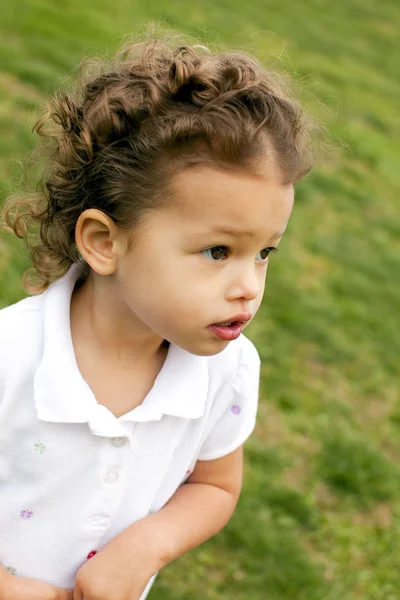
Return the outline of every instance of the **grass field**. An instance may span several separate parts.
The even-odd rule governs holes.
[[[231,0],[174,1],[96,0],[20,0],[3,6],[0,27],[0,198],[4,199],[22,175],[19,163],[34,144],[30,130],[36,108],[71,72],[80,57],[114,49],[123,35],[149,20],[161,20],[177,30],[250,50],[261,58],[276,55],[300,83],[303,102],[317,119],[326,124],[329,143],[318,155],[315,171],[298,187],[296,207],[285,239],[271,262],[265,299],[250,333],[263,359],[259,424],[247,446],[245,487],[235,515],[225,530],[208,543],[165,568],[149,597],[154,600],[400,600],[400,407],[399,384],[400,362],[400,227],[398,193],[400,184],[399,57],[400,5],[397,0],[305,0],[254,0],[250,3]],[[0,239],[0,307],[24,297],[20,276],[29,263],[20,243],[4,235]]]

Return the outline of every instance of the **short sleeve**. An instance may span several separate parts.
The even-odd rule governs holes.
[[[239,365],[230,393],[226,392],[224,398],[217,398],[215,402],[215,411],[210,414],[210,422],[207,428],[207,433],[198,456],[198,460],[212,460],[225,456],[240,447],[248,438],[255,427],[258,403],[260,372],[260,359],[257,351],[251,341],[244,337],[245,342],[242,347]]]

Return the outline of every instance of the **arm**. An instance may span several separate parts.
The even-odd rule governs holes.
[[[142,539],[145,544],[150,546],[150,551],[160,568],[177,558],[189,550],[198,546],[213,536],[225,526],[231,517],[237,504],[242,486],[243,458],[243,449],[241,447],[228,455],[216,460],[198,462],[194,471],[186,483],[180,487],[166,505],[157,513],[140,520],[131,526],[131,532],[135,539]]]
[[[85,600],[92,597],[98,600],[124,600],[128,597],[132,600],[138,600],[152,575],[189,550],[200,545],[214,535],[224,527],[234,512],[241,491],[243,464],[243,449],[241,447],[225,457],[209,461],[198,461],[194,471],[186,483],[180,487],[168,502],[159,512],[139,520],[127,528],[112,540],[80,569],[77,574],[73,600]]]
[[[30,578],[17,577],[8,573],[4,568],[0,566],[0,596],[1,600],[36,600],[40,598],[40,600],[72,600],[72,590],[67,590],[56,587],[39,580]]]

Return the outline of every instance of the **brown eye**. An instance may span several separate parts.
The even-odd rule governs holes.
[[[272,247],[268,248],[265,248],[260,251],[257,256],[256,259],[260,261],[266,261],[266,260],[269,256],[271,252],[273,252],[277,251],[277,249]]]
[[[223,246],[217,246],[215,247],[209,248],[201,252],[204,255],[211,260],[216,261],[220,261],[226,258],[228,254],[228,250],[227,247]]]

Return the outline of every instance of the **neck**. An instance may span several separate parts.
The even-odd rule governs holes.
[[[164,354],[169,343],[152,331],[139,320],[119,297],[112,285],[112,278],[97,276],[90,273],[86,281],[76,286],[71,299],[70,317],[71,321],[71,335],[75,348],[79,342],[94,358],[106,360],[108,364],[122,368],[130,368],[133,363],[137,366],[141,364],[145,365]]]

